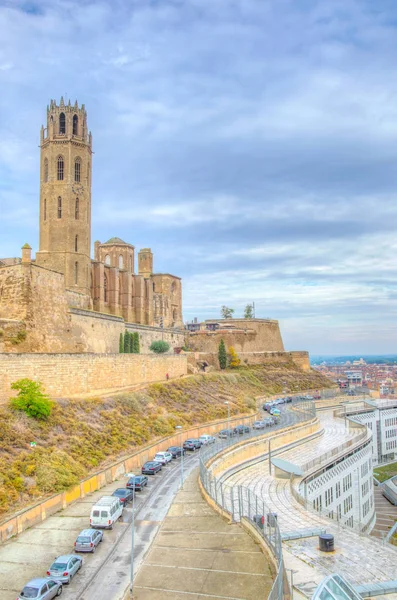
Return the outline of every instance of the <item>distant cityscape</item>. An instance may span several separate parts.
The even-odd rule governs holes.
[[[377,392],[381,398],[393,398],[397,391],[397,355],[375,355],[373,356],[315,356],[311,358],[311,363],[314,368],[337,383],[341,389],[364,392]]]

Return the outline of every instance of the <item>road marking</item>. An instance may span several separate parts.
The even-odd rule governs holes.
[[[179,569],[197,571],[213,572],[224,573],[228,573],[236,575],[249,575],[262,577],[266,577],[265,573],[256,573],[240,571],[235,571],[215,569],[212,568],[186,567],[179,565],[167,565],[149,562],[145,562],[142,566],[151,566],[165,568],[175,569]],[[267,577],[273,581],[273,579],[269,574]]]

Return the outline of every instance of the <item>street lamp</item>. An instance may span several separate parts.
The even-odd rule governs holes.
[[[229,401],[225,401],[224,404],[227,405],[228,411],[228,441],[230,444],[230,437],[231,439],[230,430],[230,405]]]
[[[175,429],[178,430],[179,430],[180,435],[180,439],[181,459],[181,483],[180,488],[182,491],[183,487],[183,462],[184,458],[183,453],[182,432],[182,426],[176,426]]]
[[[135,482],[135,477],[134,475],[133,496],[132,514],[131,525],[131,555],[130,578],[130,595],[132,600],[133,600],[133,590],[134,568],[134,561],[135,539],[135,497],[136,493]]]

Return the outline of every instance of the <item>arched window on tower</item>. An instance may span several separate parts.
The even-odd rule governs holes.
[[[107,275],[108,274],[104,273],[104,302],[107,302],[108,300],[108,280]]]
[[[78,252],[78,236],[76,233],[75,240],[75,252]]]
[[[122,302],[122,284],[121,277],[118,278],[119,287],[118,302],[119,306],[121,306]]]
[[[78,117],[79,116],[75,115],[73,117],[73,135],[78,135]]]
[[[75,265],[74,271],[75,281],[76,286],[78,283],[78,263],[76,260]]]
[[[81,180],[81,160],[78,156],[75,161],[75,171],[74,176],[75,182],[80,182]]]
[[[44,163],[44,182],[48,182],[48,160],[49,159],[45,158]]]
[[[57,180],[60,181],[64,180],[64,160],[62,156],[60,155],[57,160]]]
[[[45,222],[47,218],[47,202],[45,198],[44,200],[43,213],[43,218]]]
[[[111,264],[111,260],[110,255],[106,255],[105,258],[105,263],[106,265],[110,265]]]
[[[118,260],[119,265],[119,269],[123,269],[123,257],[121,254],[119,257],[119,262]]]
[[[171,293],[173,294],[175,292],[176,286],[175,281],[173,281],[171,285]]]
[[[79,218],[79,198],[76,198],[75,205],[75,219],[78,220]]]
[[[60,113],[59,120],[59,133],[61,134],[65,134],[66,132],[66,122],[65,115],[64,113]]]
[[[60,197],[58,197],[58,217],[59,219],[62,218],[62,198]]]
[[[87,184],[89,187],[90,183],[90,163],[87,163]]]

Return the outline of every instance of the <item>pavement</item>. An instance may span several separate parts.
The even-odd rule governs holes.
[[[374,495],[376,515],[376,523],[374,529],[372,530],[371,535],[382,538],[386,536],[386,535],[397,520],[397,507],[390,503],[383,495],[381,486],[374,486]]]
[[[256,600],[268,597],[273,581],[269,559],[261,550],[259,546],[239,524],[229,524],[203,500],[198,487],[198,469],[195,469],[185,482],[183,490],[179,491],[159,529],[158,533],[135,578],[134,585],[134,600],[204,600],[202,598],[240,600]]]

